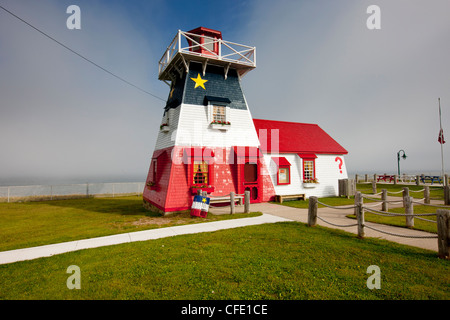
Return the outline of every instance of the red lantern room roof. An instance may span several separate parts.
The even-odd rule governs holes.
[[[202,35],[218,39],[222,39],[222,33],[219,31],[203,27],[199,27],[187,32],[190,33],[194,33],[192,34]]]

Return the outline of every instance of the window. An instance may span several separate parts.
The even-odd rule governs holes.
[[[190,52],[191,51],[199,52],[201,47],[200,46],[201,41],[199,36],[191,36],[193,40],[194,41],[189,41],[189,45],[193,48],[190,48]]]
[[[153,159],[152,161],[153,163],[152,182],[156,182],[157,180],[157,159]]]
[[[290,169],[291,165],[289,161],[284,157],[273,157],[272,160],[277,166],[278,167],[277,174],[277,184],[280,185],[286,184],[290,184]]]
[[[208,171],[208,163],[204,161],[194,161],[193,166],[193,184],[195,185],[199,185],[199,184],[203,185],[207,185],[209,180],[208,177],[209,176]]]
[[[280,167],[278,170],[278,184],[290,184],[290,168],[288,167]]]
[[[314,180],[315,178],[314,160],[303,160],[303,180],[307,182],[307,181]]]
[[[213,52],[216,50],[214,41],[215,39],[210,37],[204,36],[203,39],[203,47]],[[209,53],[208,50],[207,52]]]
[[[226,122],[226,110],[224,106],[219,106],[213,105],[213,112],[212,116],[213,118],[213,122]]]

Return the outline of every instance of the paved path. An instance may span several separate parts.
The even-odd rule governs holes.
[[[51,256],[62,253],[86,249],[139,241],[143,241],[173,236],[187,234],[209,232],[225,229],[276,222],[291,221],[287,218],[266,214],[257,217],[208,222],[155,229],[114,235],[67,242],[28,248],[0,252],[0,264],[4,264],[21,261]]]

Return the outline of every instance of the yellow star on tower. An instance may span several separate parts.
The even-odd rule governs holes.
[[[202,79],[199,73],[197,77],[198,78],[190,78],[195,82],[195,86],[194,89],[200,86],[201,87],[206,90],[205,86],[203,85],[209,80]]]

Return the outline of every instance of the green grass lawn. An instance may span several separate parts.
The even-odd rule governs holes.
[[[313,228],[297,222],[288,222],[231,229],[208,233],[185,235],[148,241],[123,244],[62,254],[50,257],[4,265],[0,265],[0,299],[239,299],[396,299],[450,299],[450,261],[438,259],[433,252],[376,239],[360,239],[349,233],[317,226]],[[69,275],[65,272],[70,265],[78,265],[81,272],[81,289],[70,290],[65,286]],[[371,265],[377,265],[381,272],[381,288],[369,290],[365,284],[369,276],[366,269]]]
[[[4,265],[0,265],[0,299],[333,299],[450,299],[450,261],[438,259],[434,252],[377,239],[359,239],[353,234],[317,226],[312,229],[301,223],[289,222],[224,230],[208,233],[186,235],[78,251],[54,256]],[[214,216],[210,214],[207,219],[191,218],[188,212],[168,218],[142,209],[142,197],[132,196],[120,198],[97,198],[19,203],[0,203],[0,251],[46,244],[174,225],[260,215],[260,213]],[[67,269],[71,265],[78,265],[81,271],[81,290],[70,290],[66,287]],[[381,289],[367,289],[367,267],[371,265],[378,265],[381,271]],[[322,202],[332,205],[353,204],[353,199],[337,198],[322,198]],[[301,203],[307,208],[307,200]]]
[[[158,213],[147,211],[142,207],[142,196],[129,196],[127,197],[101,198],[94,198],[18,203],[0,203],[0,251],[57,243],[115,234],[183,224],[204,222],[234,218],[249,217],[262,214],[257,213],[226,215],[216,215],[208,214],[208,218],[191,217],[189,211],[171,216],[163,217]]]

